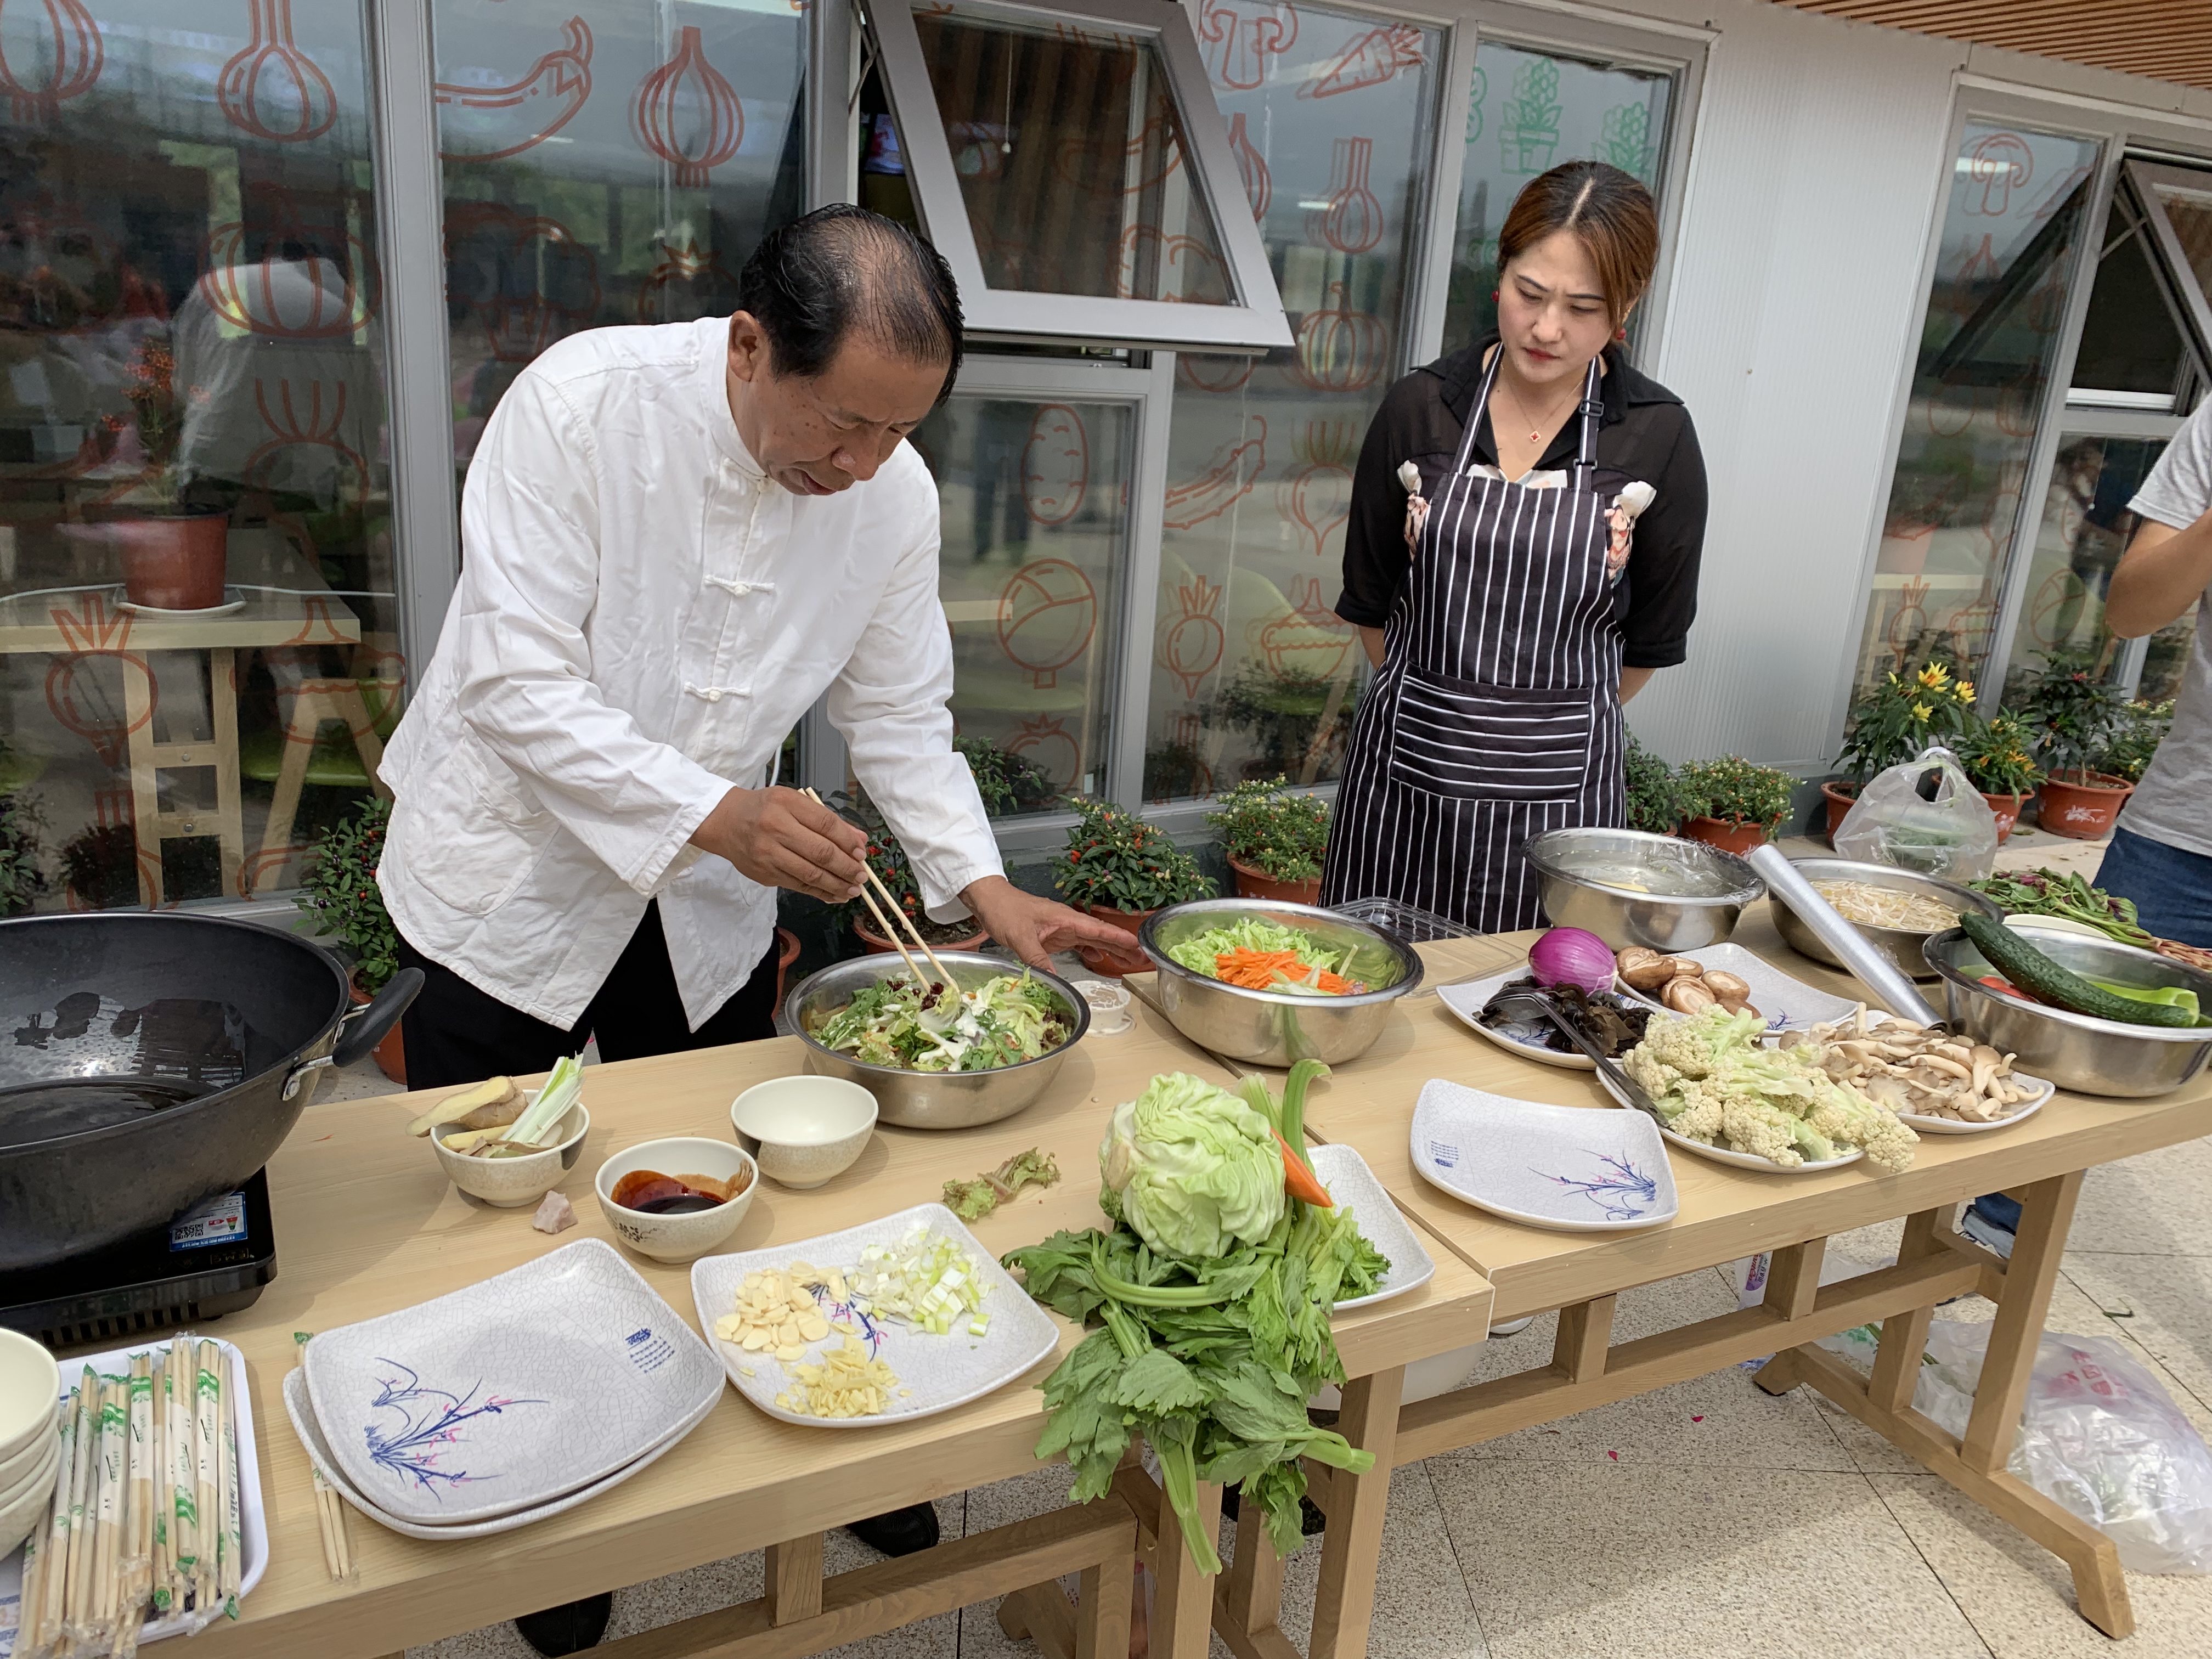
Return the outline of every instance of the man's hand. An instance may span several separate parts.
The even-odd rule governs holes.
[[[973,883],[960,894],[963,900],[995,941],[1011,950],[1031,966],[1050,970],[1050,953],[1088,944],[1128,951],[1133,937],[1125,930],[1015,887],[1003,877],[988,877]]]
[[[757,790],[732,788],[690,838],[691,844],[728,860],[744,874],[763,885],[788,888],[836,903],[851,900],[860,892],[864,878],[865,833],[827,808],[790,788],[773,787]]]

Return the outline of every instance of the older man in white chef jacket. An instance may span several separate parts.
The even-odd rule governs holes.
[[[473,457],[464,504],[465,568],[438,650],[383,764],[396,800],[378,879],[401,938],[400,957],[428,977],[404,1024],[410,1084],[433,1087],[545,1067],[593,1036],[610,1060],[773,1035],[775,887],[843,902],[860,891],[865,836],[843,819],[771,781],[784,737],[823,694],[859,778],[908,851],[930,915],[975,918],[1024,958],[1125,934],[1008,884],[969,766],[951,748],[952,656],[938,586],[939,501],[933,477],[905,438],[950,390],[962,347],[958,295],[943,259],[900,226],[854,207],[813,213],[765,239],[743,270],[738,313],[687,324],[592,330],[547,350],[508,389]]]

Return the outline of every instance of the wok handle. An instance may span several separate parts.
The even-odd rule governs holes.
[[[332,1066],[343,1067],[366,1057],[392,1029],[425,984],[425,975],[420,969],[401,968],[368,1004],[349,1012],[341,1022],[339,1038],[330,1057]]]
[[[1770,842],[1752,851],[1747,859],[1773,891],[1894,1014],[1924,1025],[1948,1025],[1947,1020],[1923,996],[1912,981],[1885,954],[1830,905],[1779,849]]]

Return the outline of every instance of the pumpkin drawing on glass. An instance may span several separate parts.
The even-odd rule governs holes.
[[[250,34],[249,44],[224,64],[216,80],[216,100],[227,120],[235,128],[266,141],[282,143],[304,143],[321,137],[334,125],[337,114],[337,94],[328,77],[294,39],[291,0],[249,0]]]
[[[520,78],[502,85],[485,86],[437,82],[433,94],[439,109],[439,154],[444,161],[507,159],[534,148],[561,130],[580,111],[591,94],[593,36],[581,16],[573,16],[562,25],[563,45],[540,56]]]
[[[1088,484],[1090,460],[1087,433],[1079,412],[1065,404],[1044,404],[1035,416],[1022,455],[1023,500],[1029,516],[1036,525],[1049,527],[1065,525],[1075,518],[1083,507]]]
[[[1087,575],[1077,566],[1060,558],[1032,560],[1014,574],[1001,592],[996,625],[1001,648],[1009,659],[1030,672],[1037,690],[1056,686],[1059,672],[1082,658],[1091,644],[1097,617],[1097,592]]]
[[[672,182],[679,188],[707,185],[712,169],[735,156],[742,143],[745,125],[742,105],[732,84],[708,60],[699,27],[687,24],[679,30],[675,55],[641,81],[630,112],[640,145],[673,167]]]
[[[257,222],[266,227],[251,234],[243,219],[221,222],[210,231],[203,252],[206,268],[197,286],[199,297],[221,319],[237,329],[267,337],[297,339],[339,339],[353,335],[377,313],[381,276],[368,246],[341,225],[307,225],[290,193],[276,186],[258,186],[251,191],[258,206]]]

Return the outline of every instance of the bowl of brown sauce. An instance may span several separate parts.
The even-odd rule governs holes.
[[[703,1138],[678,1137],[641,1142],[611,1156],[599,1167],[594,1189],[611,1228],[625,1244],[654,1261],[686,1262],[711,1250],[734,1231],[752,1201],[760,1179],[756,1160],[742,1148],[728,1142]]]

